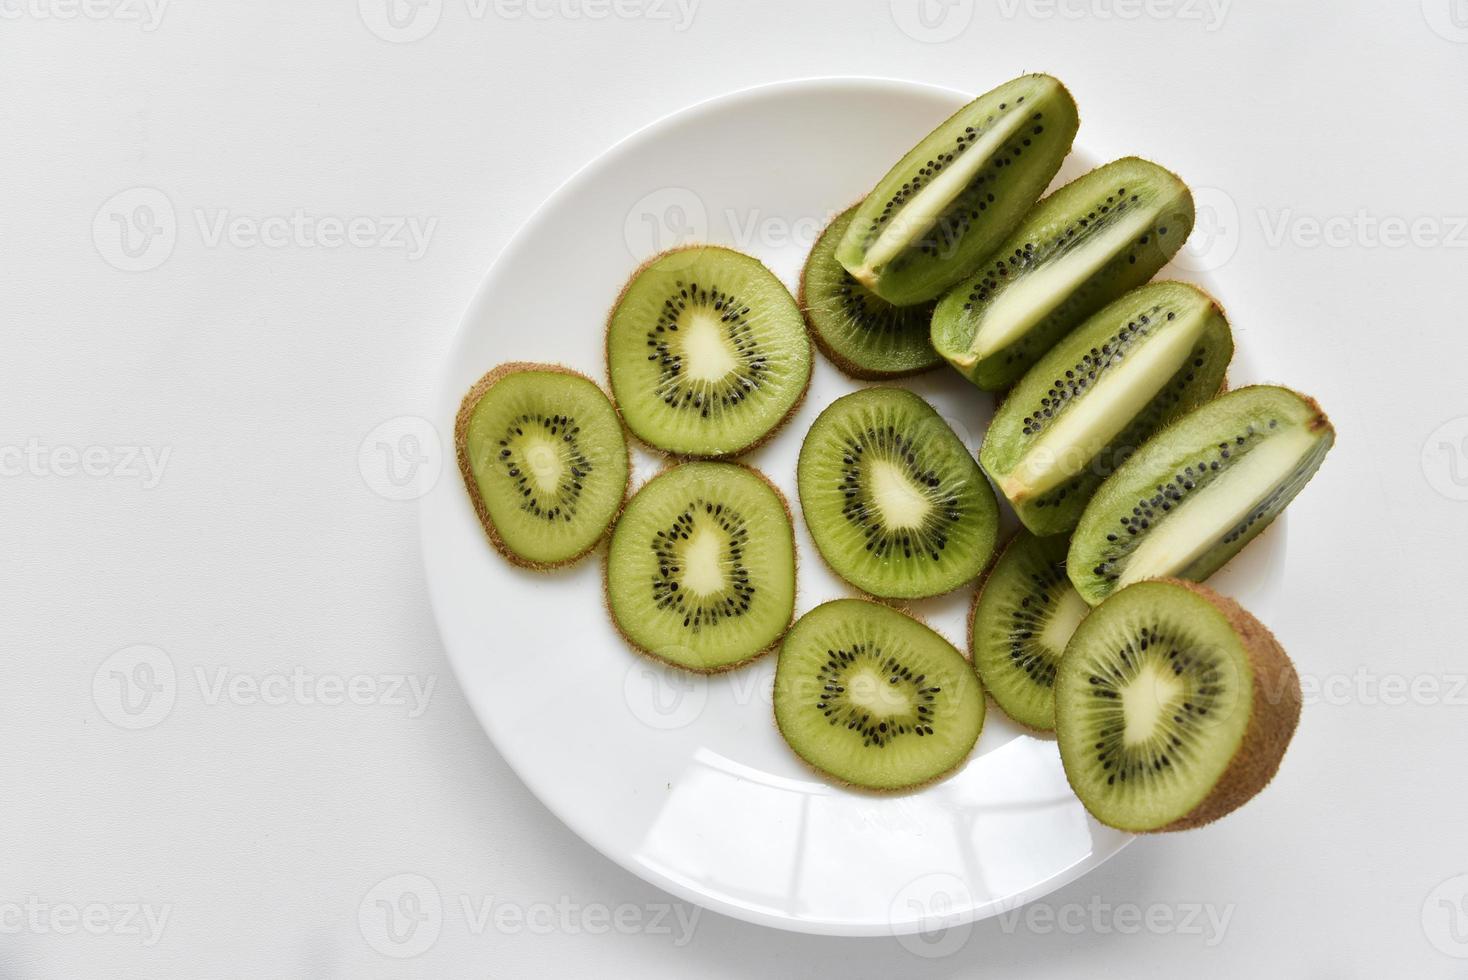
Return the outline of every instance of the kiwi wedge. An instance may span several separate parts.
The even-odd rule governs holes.
[[[1074,589],[1065,573],[1067,542],[1063,537],[1037,537],[1021,529],[1007,545],[988,576],[975,601],[969,626],[974,667],[988,692],[1009,717],[1030,728],[1045,731],[1054,729],[1055,681],[1058,666],[1070,637],[1091,608]]]
[[[1297,725],[1302,703],[1298,674],[1270,631],[1233,601],[1197,584],[1174,580],[1142,582],[1120,590],[1091,613],[1075,632],[1062,661],[1056,687],[1057,740],[1068,780],[1087,809],[1104,824],[1137,833],[1195,828],[1228,814],[1256,795],[1274,776]]]
[[[1180,282],[1158,282],[1135,289],[1095,314],[1047,353],[1005,397],[984,440],[979,461],[1029,529],[1041,536],[1071,531],[1096,488],[1156,430],[1218,394],[1233,350],[1231,331],[1217,302],[1196,287]]]
[[[606,567],[606,598],[615,627],[634,648],[658,659],[699,672],[715,672],[739,666],[771,648],[787,628],[793,615],[795,588],[795,549],[790,515],[782,494],[757,471],[737,464],[698,462],[675,466],[654,477],[631,498],[612,535]]]
[[[791,628],[780,648],[774,685],[774,709],[777,726],[790,747],[810,766],[846,784],[876,790],[906,789],[926,784],[957,768],[968,757],[983,727],[985,705],[982,688],[966,659],[947,640],[919,622],[890,607],[863,600],[843,599],[824,603],[804,615]]]
[[[1117,589],[1145,579],[1172,577],[1202,582],[1269,525],[1314,475],[1334,441],[1334,429],[1315,401],[1283,387],[1260,385],[1238,389],[1209,402],[1152,437],[1094,493],[1072,537],[1067,562],[1068,575],[1084,599],[1096,605]]]
[[[740,454],[765,440],[794,412],[809,383],[812,357],[801,312],[786,287],[758,260],[725,247],[696,246],[663,253],[637,269],[615,304],[607,326],[606,352],[613,397],[630,431],[646,444],[681,456],[724,457]]]
[[[797,467],[798,490],[803,513],[816,546],[833,571],[866,593],[885,598],[918,598],[942,594],[974,579],[990,561],[997,535],[998,511],[995,494],[969,451],[927,401],[904,389],[880,387],[854,392],[836,400],[819,415],[802,444]]]
[[[929,331],[933,302],[897,308],[861,285],[835,259],[835,248],[855,212],[854,206],[832,220],[815,243],[802,272],[798,301],[815,344],[844,374],[861,379],[885,379],[910,375],[935,368],[944,362],[930,344]]]
[[[1154,163],[1137,158],[1125,158],[1100,167],[1061,188],[1035,206],[1015,232],[966,279],[944,296],[934,311],[931,338],[936,350],[969,380],[984,390],[1000,390],[1012,384],[1061,338],[1088,316],[1153,276],[1181,247],[1194,225],[1194,205],[1190,191],[1178,177]]]
[[[860,205],[835,252],[839,261],[861,284],[895,305],[912,305],[933,299],[964,277],[1010,233],[1047,187],[1069,151],[1078,127],[1077,107],[1065,87],[1052,76],[1036,74],[1016,78],[975,99],[935,129],[893,166]]]
[[[589,552],[605,535],[625,500],[629,469],[628,449],[620,420],[602,389],[585,376],[559,366],[516,362],[503,365],[484,375],[464,396],[454,424],[456,452],[460,470],[477,515],[492,545],[514,564],[541,569],[567,564]]]

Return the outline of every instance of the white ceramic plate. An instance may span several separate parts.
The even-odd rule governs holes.
[[[879,798],[824,782],[796,760],[774,729],[770,696],[774,657],[713,679],[681,673],[633,654],[611,629],[601,603],[601,551],[571,569],[546,576],[515,569],[491,551],[452,463],[422,505],[422,541],[430,591],[444,643],[468,699],[497,749],[546,806],[592,846],[633,873],[689,901],[745,920],[804,932],[846,935],[902,935],[994,915],[1066,884],[1118,852],[1131,838],[1092,821],[1066,784],[1054,740],[1022,732],[992,705],[979,745],[959,773],[917,793]],[[602,352],[604,316],[630,272],[648,255],[689,240],[705,240],[740,248],[761,258],[794,289],[805,254],[825,220],[859,198],[907,148],[971,96],[949,90],[888,80],[827,78],[764,86],[706,102],[651,125],[614,147],[570,179],[528,221],[491,269],[469,308],[445,368],[434,417],[447,451],[460,395],[485,371],[504,360],[559,361],[606,383]],[[781,435],[746,459],[769,475],[795,504],[795,462],[801,438],[820,409],[856,386],[818,356],[809,397]],[[976,451],[994,402],[945,368],[907,383],[937,407]],[[1256,605],[1263,579],[1281,568],[1283,532],[1276,528],[1219,577],[1225,589]],[[798,516],[799,612],[850,592],[827,571]],[[915,612],[964,650],[968,590],[915,605]],[[1076,153],[1058,179],[1068,179],[1101,161]],[[643,453],[633,478],[640,484],[658,465]]]

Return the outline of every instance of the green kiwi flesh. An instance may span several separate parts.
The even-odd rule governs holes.
[[[1065,573],[1067,542],[1063,537],[1037,537],[1021,529],[1008,544],[988,576],[975,602],[970,628],[973,664],[987,692],[1010,718],[1033,729],[1045,731],[1054,729],[1055,677],[1068,640],[1091,609],[1074,589]]]
[[[897,308],[858,283],[835,259],[835,249],[855,213],[855,207],[836,217],[820,235],[813,247],[802,272],[799,302],[814,342],[840,370],[851,376],[864,379],[896,378],[926,371],[944,363],[930,344],[929,331],[933,302]]]
[[[1057,739],[1067,779],[1087,809],[1104,824],[1135,832],[1179,830],[1203,825],[1233,811],[1257,794],[1273,778],[1297,725],[1303,698],[1294,666],[1267,629],[1234,602],[1193,583],[1159,579],[1125,587],[1094,610],[1078,627],[1062,659],[1056,690]]]
[[[988,563],[997,539],[998,511],[996,497],[969,450],[927,402],[904,389],[877,387],[854,392],[836,400],[819,415],[802,444],[797,467],[797,482],[803,514],[816,546],[832,570],[862,591],[885,598],[920,598],[944,593],[974,579]]]
[[[1006,395],[984,440],[979,460],[1028,529],[1041,536],[1071,531],[1096,488],[1155,431],[1219,393],[1233,350],[1231,331],[1217,302],[1196,287],[1180,282],[1158,282],[1133,290],[1094,315],[1050,350]]]
[[[637,649],[663,661],[700,672],[715,672],[741,664],[771,648],[788,626],[793,614],[795,586],[795,548],[788,508],[781,494],[758,472],[736,464],[695,462],[675,466],[652,479],[631,498],[613,532],[606,568],[606,600],[616,628]]]
[[[890,607],[863,600],[843,599],[824,603],[804,615],[791,628],[780,648],[774,685],[774,714],[779,731],[793,750],[812,767],[844,783],[874,790],[906,789],[926,784],[957,768],[969,755],[983,727],[985,706],[982,688],[966,659],[947,640],[919,622]]]
[[[1015,232],[966,279],[946,294],[935,309],[931,339],[937,351],[968,379],[984,390],[1000,390],[1012,384],[1064,335],[1097,310],[1150,279],[1181,247],[1194,225],[1194,206],[1190,191],[1180,179],[1158,165],[1138,158],[1125,158],[1100,167],[1061,188],[1034,207]]]
[[[763,441],[788,418],[803,396],[810,377],[812,355],[801,312],[786,287],[758,260],[725,247],[697,246],[664,253],[638,269],[624,289],[609,318],[606,345],[612,393],[630,431],[648,445],[680,455],[715,457],[736,455]]]
[[[926,136],[887,173],[860,205],[837,247],[836,258],[859,282],[891,303],[906,306],[933,299],[964,277],[1010,233],[1047,187],[1069,151],[1078,127],[1077,107],[1064,86],[1052,76],[1035,74],[1014,79],[972,101]]]
[[[465,395],[456,420],[455,441],[460,470],[482,526],[493,545],[514,563],[541,569],[566,564],[585,554],[603,538],[625,499],[629,468],[627,446],[620,420],[602,389],[588,378],[558,366],[514,363],[490,371]]]
[[[1202,581],[1227,562],[1282,512],[1316,472],[1334,441],[1334,429],[1315,401],[1286,388],[1261,385],[1238,389],[1207,403],[1152,437],[1094,493],[1072,537],[1067,563],[1069,576],[1082,596],[1094,605],[1118,589],[1145,579],[1165,577]]]

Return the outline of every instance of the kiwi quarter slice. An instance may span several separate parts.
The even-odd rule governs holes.
[[[1011,385],[1063,336],[1091,314],[1152,277],[1181,247],[1194,225],[1194,206],[1190,191],[1178,177],[1152,162],[1126,157],[1092,171],[1042,200],[1008,239],[980,265],[976,273],[953,288],[937,305],[932,324],[932,342],[940,354],[981,389],[1000,390]]]
[[[637,270],[616,302],[608,321],[606,349],[613,396],[631,432],[648,445],[681,455],[717,457],[736,455],[763,441],[789,417],[805,393],[811,370],[811,352],[801,313],[786,287],[759,260],[724,247],[698,246],[662,253]]]
[[[935,368],[944,362],[930,344],[929,331],[933,302],[907,307],[894,306],[861,285],[835,259],[835,248],[856,210],[852,208],[835,218],[816,241],[802,271],[799,299],[813,341],[842,372],[860,379],[878,379],[902,377]]]
[[[836,400],[819,415],[802,444],[797,467],[798,490],[804,517],[818,550],[836,573],[871,595],[889,598],[917,598],[941,594],[974,579],[989,562],[997,535],[998,510],[994,493],[969,451],[929,403],[905,389],[877,387],[852,393]]]
[[[1054,729],[1055,681],[1058,666],[1070,637],[1091,609],[1071,585],[1065,571],[1067,540],[1063,537],[1037,537],[1021,529],[1008,544],[990,572],[974,603],[970,626],[974,666],[987,691],[1013,720],[1037,730]]]
[[[1056,691],[1057,736],[1063,765],[1072,787],[1089,811],[1101,822],[1125,830],[1143,832],[1189,829],[1222,817],[1255,796],[1273,778],[1298,723],[1302,700],[1298,674],[1271,633],[1236,603],[1200,585],[1174,580],[1141,582],[1121,590],[1092,612],[1075,632],[1062,661]]]
[[[606,598],[616,629],[638,650],[670,663],[696,671],[713,672],[735,667],[770,649],[792,621],[795,590],[795,549],[789,512],[783,496],[758,471],[731,463],[689,463],[672,467],[652,479],[633,496],[613,532],[606,568]]]
[[[945,638],[895,609],[865,600],[845,599],[824,603],[802,616],[790,630],[780,648],[774,686],[774,709],[777,726],[790,747],[808,764],[844,783],[871,789],[892,790],[923,786],[958,767],[971,751],[982,729],[986,709],[982,689],[968,662]]]
[[[981,464],[1014,507],[1023,524],[1038,535],[1053,535],[1072,530],[1095,489],[1154,431],[1219,393],[1233,349],[1231,331],[1217,302],[1196,287],[1180,282],[1159,282],[1135,289],[1094,315],[1047,353],[1005,397],[985,438],[980,455]]]
[[[628,451],[620,420],[601,388],[584,376],[559,366],[516,362],[503,365],[484,375],[463,398],[454,426],[458,464],[477,515],[491,543],[514,564],[543,569],[566,564],[588,553],[604,536],[625,500],[629,468]]]
[[[836,250],[837,259],[859,282],[893,304],[912,305],[933,299],[965,276],[1006,237],[1044,191],[1068,153],[1078,127],[1077,107],[1065,87],[1052,76],[1036,74],[1016,78],[975,99],[926,136],[888,172],[860,205]]]
[[[1315,401],[1283,387],[1259,385],[1238,389],[1209,402],[1152,437],[1094,493],[1072,537],[1067,562],[1068,575],[1086,601],[1098,604],[1115,590],[1145,579],[1171,576],[1201,582],[1229,560],[1274,519],[1314,475],[1334,441],[1334,429]]]

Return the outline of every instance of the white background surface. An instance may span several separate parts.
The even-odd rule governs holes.
[[[1468,400],[1463,379],[1468,136],[1459,111],[1468,80],[1468,7],[1453,22],[1451,1],[1194,4],[1189,0],[956,0],[932,29],[914,28],[903,0],[746,4],[701,0],[686,24],[674,6],[629,0],[598,21],[557,0],[533,8],[445,0],[433,30],[408,44],[382,40],[352,2],[170,3],[151,30],[145,6],[5,0],[0,35],[4,356],[0,356],[0,591],[6,610],[0,665],[0,976],[1055,976],[1127,970],[1134,974],[1468,977],[1468,871],[1463,545],[1468,502]],[[1082,141],[1099,154],[1154,156],[1192,182],[1219,244],[1203,250],[1253,364],[1321,399],[1341,432],[1338,447],[1289,519],[1285,600],[1271,623],[1306,677],[1307,710],[1278,782],[1246,809],[1203,832],[1138,842],[1100,870],[1018,914],[923,944],[788,936],[719,917],[676,905],[588,849],[530,797],[479,731],[445,664],[422,588],[414,503],[386,499],[383,460],[358,448],[379,424],[424,411],[457,320],[488,264],[536,204],[578,166],[633,129],[694,101],[762,81],[817,74],[881,74],[981,90],[1023,70],[1049,70],[1068,82],[1082,108]],[[249,226],[295,214],[434,223],[426,252],[371,245],[209,239],[221,215]],[[443,905],[417,959],[385,957],[374,887],[399,873],[424,876]],[[109,217],[158,198],[112,196],[139,186],[162,192],[177,220],[172,251],[144,251],[131,272]],[[175,681],[141,716],[121,712],[112,670],[140,678],[116,652],[142,644],[166,653]],[[372,703],[325,705],[270,680],[297,670],[311,683],[351,685]],[[388,675],[434,686],[421,713],[389,696]],[[160,478],[130,474],[129,447],[167,458]],[[93,472],[63,476],[74,449]],[[251,702],[250,684],[264,682],[272,704]],[[160,934],[133,907],[167,917]]]

